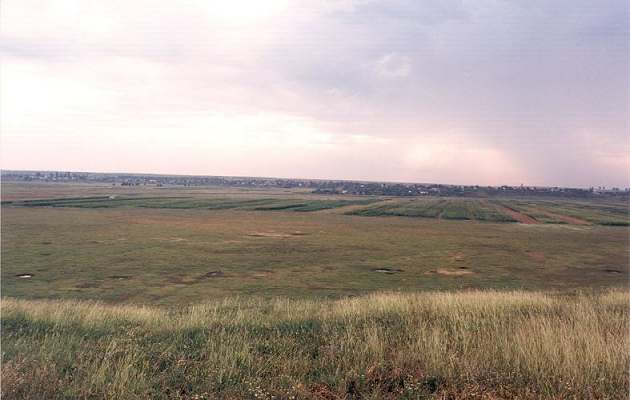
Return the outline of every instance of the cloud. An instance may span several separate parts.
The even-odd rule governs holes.
[[[412,68],[410,57],[394,53],[390,53],[385,55],[378,60],[375,65],[375,71],[377,75],[386,78],[406,78],[411,74]]]
[[[23,0],[3,4],[1,55],[3,62],[0,91],[3,117],[0,122],[3,168],[125,169],[139,171],[216,174],[256,174],[264,162],[266,175],[468,183],[491,182],[581,186],[630,184],[628,173],[629,136],[630,32],[627,1],[605,0],[595,5],[588,0],[524,1],[418,1],[405,0],[273,1],[269,2],[188,0],[177,6],[147,0],[121,1],[61,0],[53,2]],[[165,167],[143,154],[175,160]],[[114,165],[112,154],[127,154],[124,165]]]

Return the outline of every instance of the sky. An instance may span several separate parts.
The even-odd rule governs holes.
[[[630,3],[626,0],[285,0],[248,1],[188,0],[175,1],[143,0],[5,0],[0,7],[0,157],[2,169],[54,170],[312,178],[492,185],[593,186],[630,186]]]

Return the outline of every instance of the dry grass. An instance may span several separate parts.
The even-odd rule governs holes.
[[[5,398],[18,399],[104,398],[119,399],[171,398],[188,399],[215,398],[316,398],[328,399],[435,398],[490,398],[616,399],[627,398],[629,357],[627,353],[630,295],[627,291],[609,291],[598,294],[563,295],[528,292],[471,291],[458,293],[380,294],[334,301],[231,299],[174,310],[146,307],[105,305],[93,302],[2,300],[2,393]]]

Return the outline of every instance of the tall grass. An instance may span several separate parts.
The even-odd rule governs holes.
[[[8,399],[97,399],[310,398],[334,399],[427,398],[488,398],[627,399],[629,359],[628,348],[630,293],[621,290],[596,294],[562,295],[526,292],[473,291],[457,293],[381,294],[334,301],[318,301],[229,299],[179,310],[66,301],[30,301],[5,298],[2,302],[2,395]]]

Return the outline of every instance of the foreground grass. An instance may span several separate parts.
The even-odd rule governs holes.
[[[563,295],[527,292],[472,291],[456,293],[382,294],[332,301],[228,299],[178,310],[69,301],[31,301],[6,298],[2,300],[2,395],[8,399],[115,398],[199,399],[208,398],[515,398],[627,398],[628,336],[630,293],[623,291],[609,291],[598,294]]]

